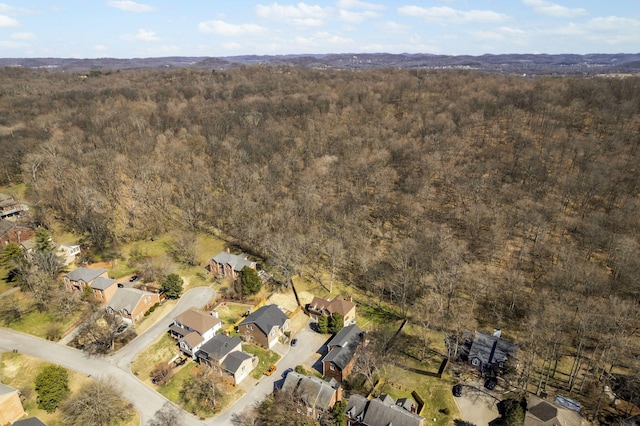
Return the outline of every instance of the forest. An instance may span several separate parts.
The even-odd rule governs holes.
[[[345,71],[277,66],[250,66],[228,71],[183,70],[175,71],[137,70],[72,73],[14,68],[0,68],[0,185],[26,183],[36,222],[46,227],[58,221],[83,238],[83,246],[98,260],[117,258],[119,244],[177,230],[211,233],[260,258],[285,286],[295,274],[318,275],[354,286],[392,307],[398,316],[449,335],[452,355],[466,330],[499,328],[520,345],[523,386],[543,387],[560,359],[570,359],[566,388],[598,401],[606,384],[626,399],[639,403],[640,313],[640,78],[522,77],[477,72],[391,69]]]

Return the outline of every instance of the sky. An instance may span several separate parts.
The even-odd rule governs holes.
[[[122,58],[176,56],[216,56],[345,53],[424,53],[454,55],[469,55],[523,53],[577,53],[640,53],[640,0],[309,0],[294,2],[279,0],[8,0],[0,4],[0,58],[58,57],[63,58]]]

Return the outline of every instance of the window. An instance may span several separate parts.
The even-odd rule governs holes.
[[[335,371],[335,367],[334,364],[330,364],[330,369],[331,371]]]
[[[479,359],[475,358],[472,360],[472,364],[475,366],[479,366],[480,364],[480,363]]]

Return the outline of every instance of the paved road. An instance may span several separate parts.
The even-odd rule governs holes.
[[[269,393],[273,392],[275,386],[282,386],[283,378],[283,374],[288,368],[292,369],[301,364],[312,366],[317,358],[314,355],[319,348],[325,343],[327,337],[311,331],[308,326],[294,336],[298,339],[297,345],[293,347],[276,348],[277,352],[285,353],[277,364],[277,370],[272,376],[263,376],[257,384],[224,412],[217,416],[206,421],[207,425],[224,426],[232,426],[231,419],[234,414],[239,414],[249,407],[254,406],[265,398]]]
[[[0,337],[0,351],[11,351],[16,349],[20,352],[54,363],[88,376],[110,378],[119,386],[124,397],[131,402],[140,413],[141,424],[145,425],[168,400],[132,375],[130,369],[130,364],[135,357],[165,331],[171,319],[193,306],[201,307],[214,297],[215,293],[211,288],[199,287],[186,292],[174,309],[162,318],[154,325],[115,354],[105,357],[91,357],[76,349],[29,335],[3,328]],[[183,412],[182,419],[185,425],[210,425],[231,426],[232,416],[261,401],[278,386],[282,386],[283,372],[300,364],[311,366],[319,359],[316,352],[326,342],[326,337],[313,332],[308,326],[296,334],[299,343],[294,347],[279,345],[275,350],[283,355],[275,375],[262,377],[256,385],[224,412],[218,416],[203,421]]]

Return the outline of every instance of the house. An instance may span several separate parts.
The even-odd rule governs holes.
[[[238,336],[230,337],[223,334],[219,334],[214,336],[203,344],[196,353],[196,357],[199,362],[208,364],[213,367],[221,365],[229,354],[235,351],[242,351],[241,340]]]
[[[424,426],[424,418],[416,413],[406,409],[399,405],[389,395],[381,395],[380,397],[369,400],[361,395],[354,394],[349,398],[346,409],[347,423],[350,426],[387,426],[391,425],[396,426]]]
[[[73,263],[78,255],[81,253],[81,249],[79,245],[58,244],[58,251],[62,257],[65,265],[69,265]]]
[[[218,318],[192,307],[175,318],[173,323],[169,328],[169,333],[175,338],[179,340],[179,347],[182,352],[196,359],[196,352],[202,344],[214,337],[215,333],[222,327],[222,321]]]
[[[311,318],[316,321],[320,315],[330,316],[334,313],[339,313],[344,318],[344,326],[355,324],[356,320],[356,306],[353,302],[352,298],[344,299],[340,294],[332,299],[326,299],[315,296],[312,301],[312,302],[307,305],[307,310]]]
[[[12,426],[48,426],[37,417],[33,417],[25,419],[14,422]]]
[[[9,386],[0,383],[0,425],[10,424],[19,419],[25,414],[20,398],[19,391]]]
[[[149,310],[154,305],[160,302],[160,298],[158,294],[143,291],[138,289],[130,288],[117,288],[115,294],[106,305],[107,311],[111,313],[117,313],[122,316],[124,321],[130,323],[134,323],[142,318],[145,312]]]
[[[209,268],[210,272],[219,275],[231,277],[232,279],[236,279],[245,266],[256,270],[256,263],[252,261],[248,260],[248,255],[242,253],[238,255],[232,254],[227,251],[222,251],[209,260]]]
[[[20,215],[24,211],[28,211],[28,206],[19,202],[15,200],[13,196],[6,194],[0,194],[0,218],[4,218],[16,215]]]
[[[333,337],[327,344],[328,353],[322,359],[323,376],[335,379],[340,382],[344,380],[351,372],[355,363],[356,359],[355,355],[362,341],[362,332],[355,324],[344,328]]]
[[[258,363],[258,358],[241,351],[233,351],[225,358],[221,365],[223,371],[229,375],[231,379],[231,383],[235,385],[239,384],[242,380],[248,376]]]
[[[3,247],[10,242],[13,242],[23,246],[25,242],[34,239],[35,235],[35,230],[30,227],[19,225],[12,221],[2,219],[0,222],[0,247]]]
[[[492,335],[482,332],[476,332],[469,353],[468,358],[470,363],[475,366],[481,371],[491,371],[498,372],[504,369],[506,363],[510,357],[514,356],[518,349],[517,345],[501,338],[499,329]]]
[[[245,318],[238,326],[239,333],[243,335],[245,339],[253,342],[265,348],[271,348],[289,327],[289,319],[277,306],[272,304],[263,306]]]
[[[102,302],[106,302],[110,300],[114,295],[118,287],[115,279],[108,278],[102,277],[98,277],[93,280],[91,284],[91,289],[93,290],[94,296],[96,299]]]
[[[64,276],[63,280],[66,289],[72,291],[77,291],[82,290],[86,287],[91,285],[95,279],[100,277],[104,278],[108,278],[106,269],[93,269],[82,267],[80,267]]]
[[[282,391],[289,393],[298,404],[302,406],[307,415],[316,418],[322,413],[331,411],[335,403],[342,400],[342,389],[340,384],[333,379],[326,381],[316,377],[310,377],[291,371],[286,376],[282,387]]]

